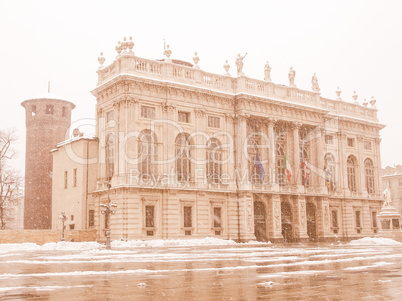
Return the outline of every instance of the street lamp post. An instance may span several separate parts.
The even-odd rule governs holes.
[[[104,213],[105,217],[105,224],[106,232],[105,230],[106,242],[106,249],[110,250],[111,249],[110,234],[110,215],[115,213],[117,209],[117,205],[113,203],[111,203],[109,195],[108,196],[108,200],[107,204],[100,204],[100,209],[103,215]]]
[[[64,235],[65,225],[65,221],[67,220],[67,216],[66,216],[64,211],[62,211],[60,217],[59,215],[59,219],[62,221],[62,234],[61,241],[65,241]]]

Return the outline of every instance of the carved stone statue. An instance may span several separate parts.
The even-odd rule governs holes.
[[[314,73],[312,79],[312,90],[315,92],[319,92],[320,90],[317,77],[316,78],[316,73]]]
[[[296,87],[295,84],[295,75],[296,73],[294,69],[293,71],[293,67],[291,67],[288,74],[289,79],[290,87]]]
[[[243,57],[239,54],[238,55],[236,59],[236,62],[235,63],[237,67],[237,75],[240,76],[244,75],[243,71],[242,73],[243,65],[243,60],[246,56],[247,55],[247,51]]]
[[[172,62],[172,59],[171,61],[170,56],[172,52],[169,48],[169,45],[167,45],[165,51],[164,49],[164,53],[163,53],[166,57],[165,62]]]
[[[384,204],[384,206],[389,206],[392,201],[391,198],[391,193],[390,188],[386,188],[383,192]]]
[[[268,61],[267,61],[264,68],[264,80],[270,82],[271,82],[270,74],[271,72],[271,68]]]

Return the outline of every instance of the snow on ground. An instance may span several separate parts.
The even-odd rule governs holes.
[[[112,248],[120,248],[159,247],[171,247],[194,246],[220,246],[241,245],[234,241],[208,237],[201,239],[190,239],[184,240],[180,239],[174,240],[154,240],[144,241],[140,240],[124,241],[120,241],[116,240],[111,243]],[[48,250],[80,250],[84,251],[93,250],[100,250],[105,248],[105,245],[94,242],[60,242],[54,243],[47,243],[43,245],[38,245],[34,243],[10,244],[0,244],[0,253],[5,253],[15,251],[25,251]],[[253,241],[242,244],[248,244],[253,245],[270,244],[272,243],[265,243]]]
[[[374,237],[376,238],[370,237],[364,237],[364,238],[353,240],[348,244],[353,245],[402,245],[402,243],[396,241],[388,238]]]

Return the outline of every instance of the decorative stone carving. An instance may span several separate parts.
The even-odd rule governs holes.
[[[376,108],[375,103],[376,105],[376,99],[374,97],[373,95],[370,101],[370,104],[372,108]]]
[[[317,77],[316,78],[316,73],[314,73],[312,79],[312,89],[313,91],[318,93],[320,90]]]
[[[103,63],[105,62],[105,58],[103,56],[103,52],[101,52],[100,55],[100,57],[98,57],[98,61],[100,64],[100,66],[98,68],[99,70],[104,68]]]
[[[354,91],[352,97],[354,101],[354,104],[359,104],[357,100],[358,96],[356,92],[357,91]]]
[[[226,60],[225,64],[223,66],[224,70],[226,71],[225,76],[230,76],[230,73],[228,72],[230,68],[230,66],[228,62],[228,60]]]
[[[165,112],[174,112],[176,108],[173,104],[171,104],[164,102],[166,103],[162,104],[162,111]]]
[[[196,117],[203,117],[205,114],[205,110],[200,108],[196,109],[194,109],[194,110]]]
[[[300,213],[301,217],[300,224],[303,230],[307,228],[306,219],[306,208],[304,199],[299,201],[300,209]]]
[[[242,57],[240,53],[238,55],[236,59],[236,62],[235,63],[237,67],[237,75],[238,77],[243,76],[245,75],[242,70],[243,68],[243,59],[246,57],[247,53],[247,51],[243,57]]]
[[[128,40],[127,45],[129,49],[129,53],[133,55],[134,55],[134,52],[132,50],[135,45],[133,41],[132,40],[132,36],[129,37],[129,42]]]
[[[271,72],[271,68],[268,61],[267,61],[264,67],[264,81],[272,82],[271,78],[270,77]]]
[[[290,87],[296,87],[295,82],[295,77],[296,73],[294,69],[293,71],[293,66],[292,66],[289,71],[288,75],[289,79],[289,83]]]
[[[280,201],[274,201],[274,215],[275,225],[275,229],[280,230],[281,226],[280,220],[281,218],[280,205]]]
[[[173,61],[170,59],[170,55],[171,57],[172,52],[169,48],[169,46],[168,44],[164,50],[164,53],[163,53],[166,57],[165,62],[167,62],[171,63]]]
[[[197,69],[201,69],[200,68],[198,65],[198,61],[199,63],[200,59],[197,54],[197,52],[194,53],[193,61],[195,65],[193,67]]]
[[[115,48],[118,54],[119,57],[123,49],[120,41],[118,41],[118,44]]]

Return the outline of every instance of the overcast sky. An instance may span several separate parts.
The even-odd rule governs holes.
[[[198,51],[200,67],[205,71],[224,74],[223,66],[227,58],[231,66],[230,73],[235,74],[235,58],[237,54],[248,52],[248,56],[244,59],[244,71],[247,76],[263,80],[264,64],[268,59],[272,68],[271,77],[275,83],[288,85],[288,71],[291,65],[296,71],[296,86],[311,91],[311,76],[316,72],[323,97],[335,98],[336,86],[340,87],[343,100],[352,102],[353,90],[357,91],[359,103],[374,96],[377,100],[379,121],[387,126],[381,133],[382,166],[402,164],[402,16],[402,1],[266,1],[64,1],[10,1],[0,0],[0,58],[1,62],[0,83],[0,129],[16,128],[19,138],[17,149],[19,154],[13,165],[23,171],[25,158],[25,122],[24,109],[19,105],[22,101],[47,92],[47,82],[51,81],[51,93],[67,99],[76,104],[72,119],[94,118],[96,101],[90,92],[97,84],[98,55],[102,50],[106,59],[105,65],[111,63],[116,56],[115,45],[125,36],[132,36],[135,44],[134,51],[137,56],[152,59],[163,58],[163,38],[170,46],[173,58],[192,62],[194,51]]]

